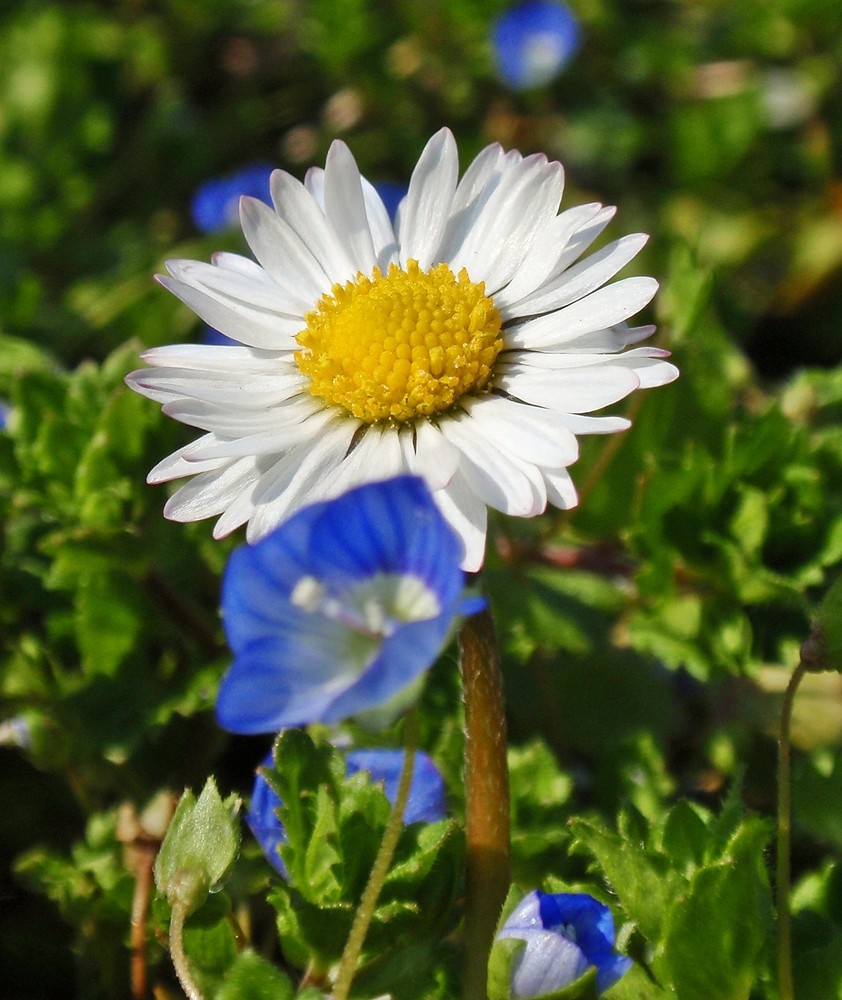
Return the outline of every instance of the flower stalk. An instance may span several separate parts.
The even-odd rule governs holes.
[[[802,679],[809,669],[808,663],[803,654],[787,685],[781,709],[777,776],[778,792],[776,881],[778,987],[780,1000],[793,1000],[790,899],[791,862],[790,858],[791,842],[791,720],[795,695]]]
[[[331,1000],[347,1000],[367,932],[375,911],[378,899],[389,870],[403,827],[403,816],[412,783],[415,753],[417,748],[419,723],[417,707],[407,713],[404,723],[405,758],[399,781],[396,798],[368,881],[354,919],[348,939],[340,961]]]
[[[486,997],[488,959],[497,923],[510,883],[510,831],[506,728],[501,667],[492,616],[487,609],[466,619],[459,636],[466,733],[465,756],[466,818],[466,901],[464,935],[463,996],[476,1000]]]
[[[172,909],[169,934],[169,950],[177,978],[188,1000],[205,1000],[192,974],[184,948],[183,939],[184,923],[189,911],[188,906],[180,904],[175,904]]]

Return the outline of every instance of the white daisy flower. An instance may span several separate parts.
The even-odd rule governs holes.
[[[666,384],[678,376],[664,349],[632,346],[652,334],[654,327],[630,327],[624,322],[652,299],[658,283],[647,276],[607,283],[646,243],[644,234],[626,236],[581,259],[615,212],[595,203],[559,211],[564,175],[561,164],[488,145],[459,180],[455,137],[443,128],[425,145],[393,227],[382,201],[342,141],[332,143],[324,169],[310,169],[303,184],[279,169],[270,178],[274,209],[251,197],[241,200],[241,226],[258,263],[237,254],[218,253],[212,263],[172,260],[160,281],[208,323],[243,346],[176,345],[148,350],[142,357],[151,367],[128,376],[131,388],[163,404],[163,412],[206,433],[158,464],[147,477],[152,484],[193,475],[167,502],[164,515],[179,522],[218,516],[213,535],[221,537],[247,522],[250,542],[260,538],[302,506],[338,496],[352,487],[409,472],[425,478],[442,512],[462,540],[464,570],[476,571],[483,563],[488,506],[510,515],[533,517],[550,504],[567,509],[578,502],[568,469],[578,456],[577,434],[621,431],[630,425],[622,417],[589,415],[640,388]]]

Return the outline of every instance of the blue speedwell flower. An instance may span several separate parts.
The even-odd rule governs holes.
[[[506,84],[515,89],[526,89],[546,84],[559,75],[578,49],[580,42],[579,28],[575,16],[565,5],[551,0],[528,0],[503,13],[494,25],[493,42],[499,76]]]
[[[246,820],[269,862],[285,879],[288,873],[277,849],[286,841],[286,833],[276,812],[282,801],[259,772],[255,781]],[[418,822],[433,823],[446,816],[444,783],[440,773],[428,755],[417,751],[414,761],[412,781],[409,795],[404,811],[403,820],[406,825]],[[348,751],[346,755],[347,772],[349,776],[360,771],[367,771],[374,782],[382,782],[387,799],[394,804],[404,759],[404,750],[376,749]],[[264,760],[262,766],[273,767],[273,757],[270,752]]]
[[[228,176],[211,180],[202,185],[196,193],[191,204],[191,213],[195,226],[203,233],[210,234],[237,224],[239,217],[239,201],[242,196],[251,196],[267,203],[271,202],[270,189],[270,177],[273,167],[263,163],[257,163],[248,166]]]
[[[232,554],[223,580],[222,607],[225,630],[236,659],[221,684],[216,707],[222,727],[237,733],[263,733],[317,722],[334,723],[381,707],[411,690],[439,653],[456,615],[477,610],[477,601],[463,601],[464,574],[459,567],[461,546],[419,477],[405,476],[360,487],[336,499],[303,509],[258,543],[240,548]]]
[[[498,939],[515,938],[526,942],[526,948],[514,958],[511,973],[511,995],[514,1000],[532,1000],[556,993],[576,981],[592,967],[597,969],[596,980],[597,990],[601,993],[617,982],[632,965],[631,960],[614,952],[614,926],[610,909],[589,895],[582,893],[549,894],[534,890],[524,897],[505,922],[498,934]]]

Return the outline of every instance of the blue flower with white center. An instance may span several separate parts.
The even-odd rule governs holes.
[[[191,216],[196,227],[201,233],[209,234],[223,230],[237,224],[239,220],[239,204],[241,196],[249,196],[271,204],[270,185],[271,165],[257,163],[246,167],[228,176],[211,180],[201,186],[194,196],[191,205]]]
[[[528,0],[503,13],[494,24],[493,43],[499,77],[513,89],[527,89],[544,85],[558,76],[579,48],[580,34],[577,20],[567,6],[552,0]]]
[[[233,552],[223,579],[222,604],[224,626],[235,660],[222,682],[217,702],[217,717],[222,727],[239,734],[263,733],[318,722],[332,724],[406,698],[440,652],[456,615],[476,612],[483,602],[463,599],[464,574],[459,567],[462,547],[420,478],[405,476],[353,489],[338,498],[302,509],[263,540]]]
[[[288,873],[277,849],[286,841],[286,833],[276,812],[282,804],[280,798],[258,771],[246,820],[269,862],[285,879]],[[428,755],[422,752],[416,752],[413,764],[413,773],[409,796],[404,810],[403,821],[407,825],[419,822],[430,823],[443,819],[446,814],[444,782],[438,769]],[[347,775],[350,776],[360,771],[367,771],[373,782],[382,782],[384,792],[390,802],[394,804],[404,760],[404,751],[387,749],[349,750],[346,755]],[[273,757],[271,751],[262,763],[263,767],[273,767]]]
[[[497,939],[521,939],[527,946],[515,956],[511,968],[511,1000],[533,1000],[553,994],[576,982],[592,967],[596,968],[596,984],[598,993],[602,993],[617,982],[632,965],[631,960],[614,951],[615,932],[610,909],[589,895],[582,893],[547,894],[540,891],[533,891],[525,896],[508,918],[498,933]]]

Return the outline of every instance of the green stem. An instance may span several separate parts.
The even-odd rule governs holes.
[[[464,934],[463,996],[468,1000],[482,1000],[487,997],[487,965],[496,927],[510,884],[510,834],[506,728],[501,668],[493,622],[490,611],[485,610],[465,620],[460,633],[460,661],[465,709],[466,865],[466,894]]]
[[[172,911],[170,924],[169,939],[170,953],[178,980],[186,996],[191,1000],[203,1000],[202,994],[193,978],[183,946],[183,932],[187,911],[186,907],[179,905],[174,905]]]
[[[791,947],[790,887],[791,867],[790,860],[791,838],[791,743],[790,734],[793,705],[797,689],[808,668],[803,656],[787,685],[781,709],[777,781],[778,787],[776,886],[779,1000],[793,1000],[792,958]]]
[[[406,714],[404,725],[405,756],[394,804],[370,876],[354,918],[350,933],[341,958],[332,995],[333,1000],[347,1000],[367,932],[375,911],[378,899],[389,870],[403,827],[403,815],[411,787],[415,753],[418,742],[418,713],[416,707]]]

